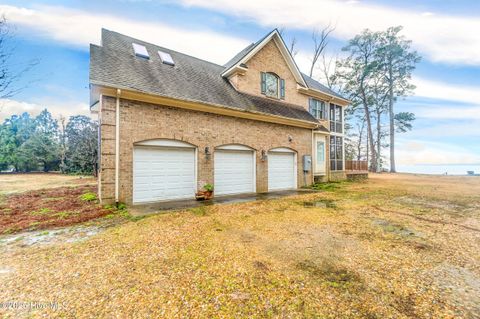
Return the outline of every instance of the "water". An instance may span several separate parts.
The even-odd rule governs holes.
[[[449,175],[467,175],[467,171],[473,171],[477,174],[480,174],[480,165],[471,165],[465,164],[467,165],[397,165],[397,172],[411,173],[426,174],[443,174],[447,173]]]

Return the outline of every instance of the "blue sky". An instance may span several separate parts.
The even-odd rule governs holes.
[[[417,115],[413,131],[398,136],[397,160],[400,168],[410,171],[413,164],[422,167],[436,165],[441,172],[446,166],[462,165],[480,170],[480,85],[480,34],[471,30],[480,30],[480,2],[463,0],[394,1],[390,0],[334,0],[293,2],[285,0],[249,1],[227,0],[191,0],[169,1],[152,0],[56,1],[15,1],[3,0],[0,10],[16,28],[16,53],[12,64],[20,66],[32,59],[39,59],[39,64],[22,80],[29,85],[24,91],[10,99],[0,101],[0,119],[22,111],[38,112],[42,107],[47,107],[56,115],[88,114],[88,43],[99,43],[101,26],[221,64],[248,44],[257,40],[275,27],[285,28],[285,39],[288,43],[292,37],[297,37],[299,53],[295,58],[302,70],[307,72],[311,43],[310,36],[313,29],[319,29],[329,24],[336,26],[328,50],[329,56],[337,55],[347,40],[365,28],[381,30],[393,25],[404,25],[404,35],[413,41],[413,47],[424,57],[414,74],[413,82],[417,85],[416,95],[398,103],[396,111],[411,111]]]

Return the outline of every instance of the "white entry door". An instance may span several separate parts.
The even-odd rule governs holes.
[[[297,184],[296,183],[296,153],[290,152],[282,152],[270,151],[268,155],[268,190],[271,191],[280,190],[295,189]]]
[[[215,195],[222,195],[248,193],[255,192],[255,177],[254,152],[250,150],[238,150],[216,149],[214,155],[214,191]]]
[[[133,203],[140,203],[176,199],[193,198],[195,193],[195,149],[191,148],[157,147],[138,146],[134,147],[133,162]]]

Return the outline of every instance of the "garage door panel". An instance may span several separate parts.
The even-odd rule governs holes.
[[[295,153],[281,153],[271,152],[268,156],[268,179],[269,191],[278,190],[288,189],[292,189],[296,188],[295,158]]]
[[[217,150],[214,155],[215,159],[214,180],[215,194],[220,195],[250,193],[255,191],[254,182],[254,166],[253,151],[225,151]]]
[[[133,199],[134,203],[147,202],[186,198],[193,198],[195,190],[195,150],[188,148],[148,147],[136,147],[134,150],[134,174]]]

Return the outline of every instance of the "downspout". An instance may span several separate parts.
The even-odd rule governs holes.
[[[315,142],[315,138],[314,129],[312,129],[312,149],[311,147],[312,153],[312,161],[311,180],[311,184],[314,184],[315,182],[315,178],[314,174],[315,170],[314,165],[316,165],[316,157],[315,146],[316,148]],[[319,126],[315,127],[318,128]],[[306,184],[305,186],[307,186]]]
[[[119,187],[120,155],[119,151],[120,149],[120,100],[121,90],[117,88],[116,97],[116,110],[115,115],[116,113],[115,126],[115,203],[118,204],[119,202]]]

